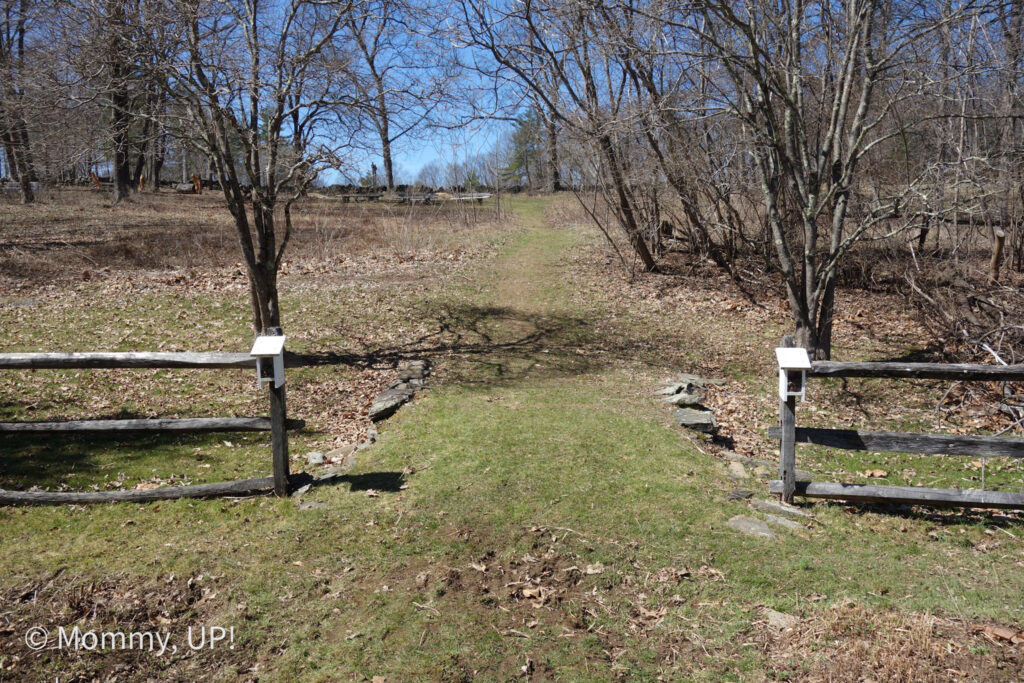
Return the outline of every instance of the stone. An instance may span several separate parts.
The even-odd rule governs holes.
[[[729,474],[730,474],[738,478],[746,478],[749,476],[743,464],[736,462],[730,462],[728,465]]]
[[[368,417],[375,422],[385,419],[395,413],[399,407],[411,399],[414,392],[406,386],[399,388],[400,387],[392,388],[379,395],[368,411]]]
[[[684,391],[662,398],[663,401],[672,405],[681,406],[693,406],[700,405],[704,399],[704,396],[698,392],[689,393]]]
[[[313,478],[317,481],[323,481],[341,477],[344,476],[351,468],[352,462],[333,467],[327,468],[317,473]]]
[[[772,471],[768,468],[762,465],[758,465],[754,470],[754,475],[756,478],[764,480],[772,478]]]
[[[31,298],[11,298],[13,299],[0,300],[0,304],[4,304],[12,307],[23,308],[29,308],[39,306],[39,301]]]
[[[765,521],[769,524],[792,530],[802,530],[804,526],[799,523],[790,519],[780,516],[768,513],[765,513]]]
[[[796,481],[814,481],[814,476],[810,472],[798,469],[795,469],[794,474]]]
[[[751,506],[756,510],[767,513],[779,515],[795,519],[803,519],[807,520],[812,519],[811,515],[805,511],[799,508],[781,503],[781,502],[769,499],[759,499],[751,502]]]
[[[313,451],[308,453],[307,452],[306,461],[307,465],[314,466],[323,465],[326,461],[324,454],[318,451]]]
[[[671,396],[680,393],[695,394],[700,392],[702,385],[698,385],[691,382],[669,382],[661,384],[662,388],[654,392],[654,396]]]
[[[711,379],[688,373],[678,373],[674,381],[691,383],[699,387],[703,388],[709,385],[721,386],[725,385],[725,381],[720,379]]]
[[[728,526],[733,529],[745,534],[761,538],[772,539],[776,538],[776,534],[763,521],[740,515],[732,517],[728,522]]]
[[[429,362],[424,359],[416,359],[418,360],[404,361],[398,364],[398,369],[400,373],[408,372],[410,378],[422,378],[429,374]]]
[[[753,462],[751,458],[738,454],[731,450],[727,450],[722,453],[726,459],[733,462],[737,462],[745,465],[750,464]]]
[[[765,615],[769,626],[777,630],[784,631],[790,630],[800,623],[800,618],[790,614],[782,613],[772,609],[765,608]]]
[[[673,412],[673,416],[681,426],[705,433],[714,433],[717,429],[717,422],[712,411],[705,409],[679,408]]]
[[[316,501],[303,501],[298,504],[298,510],[304,510],[323,509],[328,507],[325,503]]]
[[[356,451],[357,447],[352,444],[346,444],[338,448],[333,449],[326,454],[326,460],[334,462],[341,461],[351,455]]]
[[[305,484],[299,488],[294,491],[291,495],[293,497],[299,497],[311,490],[312,486],[311,484]]]
[[[729,493],[727,499],[729,501],[741,501],[749,499],[754,496],[754,492],[749,490],[741,489],[735,489]]]

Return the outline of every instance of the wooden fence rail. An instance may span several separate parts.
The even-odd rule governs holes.
[[[770,491],[781,496],[783,502],[792,503],[795,496],[853,501],[1004,508],[1024,508],[1024,494],[1011,492],[809,482],[795,482],[795,443],[809,443],[838,449],[990,457],[1024,458],[1024,439],[988,436],[969,436],[866,431],[850,429],[800,428],[796,426],[796,397],[780,398],[780,426],[768,429],[769,438],[780,440],[780,479],[770,482]],[[813,361],[806,373],[807,378],[835,377],[890,378],[910,378],[967,381],[1024,381],[1024,365],[998,366],[956,364]],[[793,339],[787,336],[782,342],[782,347],[792,347]]]
[[[71,492],[24,492],[0,490],[0,504],[81,503],[154,500],[187,497],[205,497],[223,495],[246,495],[273,489],[277,495],[287,495],[290,487],[287,430],[302,428],[306,424],[301,420],[286,419],[285,388],[270,381],[270,417],[224,417],[165,419],[75,420],[32,422],[0,422],[0,434],[31,433],[58,433],[219,432],[223,431],[242,432],[270,431],[273,453],[273,477],[133,491]],[[257,369],[257,361],[249,354],[240,353],[134,352],[97,353],[0,353],[0,369],[163,369],[168,368],[231,369]]]

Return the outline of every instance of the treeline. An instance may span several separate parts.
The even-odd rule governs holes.
[[[682,237],[693,250],[731,272],[740,256],[763,255],[783,282],[800,344],[824,358],[830,353],[838,272],[852,247],[866,240],[902,240],[905,257],[938,240],[954,262],[979,238],[990,244],[989,279],[998,280],[1006,248],[1016,270],[1024,266],[1021,74],[1023,2],[863,0],[832,1],[630,0],[620,3],[550,0],[517,3],[461,2],[459,39],[475,48],[475,64],[516,89],[535,111],[534,131],[555,127],[562,149],[573,150],[584,185],[596,182],[602,187],[593,205],[619,225],[644,269],[655,271],[665,236]],[[544,152],[534,154],[533,173],[542,173]],[[544,148],[548,135],[534,134],[530,140]]]
[[[740,258],[759,256],[776,272],[787,295],[799,343],[823,357],[829,354],[838,275],[851,249],[867,240],[900,240],[909,258],[932,243],[955,257],[982,242],[990,251],[988,278],[999,280],[1007,254],[1013,269],[1024,266],[1021,76],[1023,0],[978,3],[971,0],[802,0],[791,2],[712,0],[533,0],[526,2],[453,0],[442,5],[403,0],[74,0],[60,3],[0,0],[5,7],[0,42],[0,130],[6,159],[28,202],[35,178],[72,176],[100,156],[110,161],[117,199],[125,198],[168,165],[184,168],[191,154],[220,179],[251,274],[256,329],[277,325],[276,270],[290,234],[290,205],[329,167],[357,179],[357,159],[382,159],[372,184],[395,188],[393,149],[405,140],[505,121],[507,133],[493,149],[420,173],[422,185],[574,189],[596,221],[620,231],[643,269],[656,270],[667,239],[684,241],[692,251],[734,274]]]

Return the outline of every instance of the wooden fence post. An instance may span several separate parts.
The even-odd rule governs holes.
[[[290,481],[288,443],[286,424],[286,383],[279,387],[272,381],[270,385],[270,413],[271,427],[274,489],[275,495],[282,497],[289,495],[290,489]],[[268,328],[267,334],[271,336],[280,336],[284,333],[281,328]]]
[[[782,487],[781,494],[781,500],[789,505],[793,503],[795,491],[795,416],[796,396],[789,396],[784,399],[780,397],[779,405],[780,425],[780,453],[779,470]],[[781,346],[787,348],[795,347],[795,338],[791,335],[787,335],[782,338]]]

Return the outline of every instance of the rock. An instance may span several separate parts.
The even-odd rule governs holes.
[[[809,472],[799,469],[795,469],[794,473],[796,481],[814,481],[814,476]]]
[[[764,480],[772,478],[772,473],[770,469],[762,465],[760,465],[754,468],[754,475],[756,478]]]
[[[302,510],[323,509],[328,507],[325,503],[316,501],[303,501],[298,504],[298,509]]]
[[[661,397],[664,401],[672,403],[680,401],[679,405],[700,403],[703,399],[702,387],[690,382],[675,382],[665,385],[654,393],[655,396]]]
[[[368,415],[371,420],[375,422],[385,419],[395,413],[399,407],[411,399],[414,392],[406,386],[401,388],[392,388],[379,395],[368,411]]]
[[[741,489],[735,489],[728,494],[727,501],[741,501],[749,499],[753,497],[754,493],[753,491]]]
[[[712,411],[705,409],[679,408],[673,412],[673,416],[681,426],[705,433],[712,433],[717,430],[717,422]]]
[[[317,473],[314,477],[316,481],[322,481],[336,478],[344,476],[351,468],[351,463],[347,463],[342,465],[328,468]]]
[[[314,466],[323,465],[325,462],[325,457],[323,453],[316,451],[311,452],[307,453],[306,460],[307,465]]]
[[[301,487],[295,490],[291,495],[293,497],[299,497],[311,490],[312,486],[311,484],[306,484]]]
[[[730,462],[728,465],[728,469],[730,474],[738,478],[746,478],[749,476],[743,464],[736,462]]]
[[[728,522],[728,526],[733,529],[752,536],[769,539],[776,539],[776,534],[763,522],[759,520],[740,515],[732,517]]]
[[[810,514],[799,508],[781,503],[781,502],[769,499],[759,499],[751,502],[751,506],[756,510],[767,513],[785,516],[795,519],[803,519],[808,520],[812,518]]]
[[[765,521],[769,524],[793,530],[801,530],[805,527],[797,522],[787,518],[769,513],[765,513]]]
[[[698,392],[693,393],[683,391],[661,399],[667,403],[678,406],[693,406],[700,405],[704,398],[702,394]]]
[[[710,385],[719,386],[723,386],[726,381],[719,379],[711,379],[688,373],[678,373],[675,379],[676,382],[693,384],[700,388],[704,388]]]
[[[39,306],[39,301],[31,298],[13,298],[4,300],[0,299],[0,304],[8,305],[8,306],[20,308],[27,308]]]
[[[333,462],[342,461],[356,451],[357,447],[352,444],[346,444],[330,451],[326,455],[326,460]]]
[[[737,462],[745,465],[750,464],[753,462],[751,458],[738,454],[731,450],[727,450],[722,453],[726,459],[733,462]]]
[[[660,397],[671,396],[685,389],[689,385],[684,383],[671,382],[661,384],[663,388],[659,389],[654,392],[654,396]]]
[[[404,361],[397,366],[401,377],[401,373],[409,373],[407,378],[416,378],[421,379],[429,373],[429,362],[423,359],[416,359],[418,360]]]
[[[800,622],[800,618],[798,617],[766,608],[765,613],[769,626],[777,630],[784,631],[793,629]]]

